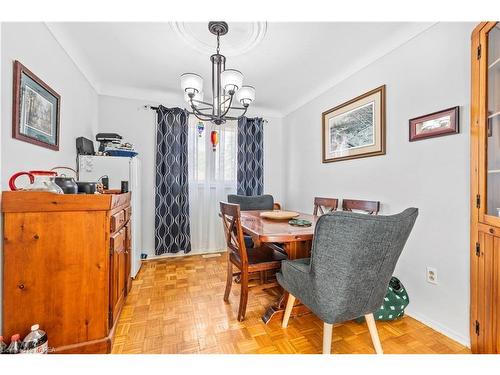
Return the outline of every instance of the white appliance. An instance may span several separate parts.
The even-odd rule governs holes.
[[[137,156],[132,158],[126,157],[98,156],[79,155],[78,159],[79,181],[97,181],[102,177],[107,175],[109,179],[109,189],[121,189],[121,181],[129,181],[129,189],[132,193],[131,197],[132,215],[132,253],[131,276],[135,278],[141,266],[142,239],[141,220],[141,204],[140,165],[140,160]]]

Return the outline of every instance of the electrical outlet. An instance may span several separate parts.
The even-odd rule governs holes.
[[[426,281],[432,284],[438,284],[438,278],[437,269],[433,267],[429,267],[429,265],[426,269]]]

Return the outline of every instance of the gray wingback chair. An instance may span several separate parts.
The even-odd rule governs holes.
[[[388,216],[372,216],[363,214],[346,212],[333,212],[322,216],[317,220],[312,248],[311,259],[283,260],[280,272],[276,274],[278,282],[289,294],[282,325],[286,329],[296,297],[324,322],[323,341],[323,354],[331,353],[332,324],[365,316],[376,352],[383,354],[374,320],[373,314],[382,304],[391,277],[397,262],[418,215],[418,208],[409,208],[399,214]]]

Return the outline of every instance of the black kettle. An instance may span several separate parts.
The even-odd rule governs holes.
[[[54,178],[54,182],[63,190],[64,194],[77,194],[78,192],[78,186],[74,178],[72,177],[67,177],[63,175]]]

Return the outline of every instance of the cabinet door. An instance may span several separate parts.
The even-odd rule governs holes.
[[[479,231],[477,253],[475,256],[476,260],[472,262],[473,269],[472,275],[474,281],[472,287],[472,298],[471,305],[474,306],[471,312],[473,322],[471,332],[472,350],[477,353],[500,353],[500,317],[499,313],[500,303],[500,230],[493,228],[488,228],[485,226]]]
[[[479,95],[477,124],[479,128],[479,195],[477,204],[479,208],[479,221],[493,226],[500,227],[500,25],[493,22],[485,25],[479,33],[479,43],[476,54],[478,63],[479,79]]]
[[[125,228],[122,229],[111,237],[110,245],[111,247],[111,257],[110,262],[111,266],[110,271],[110,305],[112,316],[112,321],[110,327],[116,320],[124,299],[125,291]]]
[[[131,222],[129,221],[125,227],[126,231],[125,242],[125,292],[127,295],[131,288],[131,271],[132,251],[132,243],[131,232],[132,234],[131,227]]]

